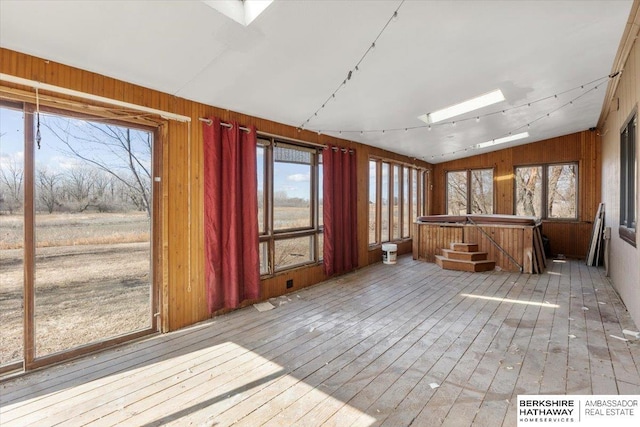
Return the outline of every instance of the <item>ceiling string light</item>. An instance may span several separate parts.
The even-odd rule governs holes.
[[[492,140],[494,143],[498,140],[514,135],[520,130],[530,128],[531,125],[539,121],[550,117],[555,113],[565,107],[571,105],[576,101],[590,93],[598,90],[600,83],[587,90],[584,89],[584,86],[588,86],[596,81],[580,86],[581,92],[582,93],[569,101],[529,122],[506,133],[499,137]],[[458,154],[462,152],[466,152],[470,149],[484,148],[491,145],[490,143],[483,144],[476,144],[454,151],[445,153],[441,153],[441,157]],[[605,77],[608,79],[616,76],[621,72],[617,72]],[[431,159],[436,158],[432,154]],[[603,78],[596,80],[598,81],[603,80]],[[425,160],[424,156],[422,160]]]
[[[574,91],[580,89],[586,95],[585,86],[596,85],[587,91],[590,92],[596,89],[606,80],[616,77],[621,72],[616,72],[611,74],[558,93],[551,95],[532,101],[509,108],[502,108],[496,111],[480,115],[476,114],[466,118],[429,124],[425,124],[407,127],[395,128],[382,128],[365,130],[365,129],[352,130],[342,129],[326,129],[322,131],[335,133],[339,132],[348,133],[377,133],[409,130],[422,129],[432,130],[432,127],[436,128],[446,126],[452,127],[460,123],[472,121],[479,122],[484,118],[496,115],[505,115],[510,112],[524,107],[528,107],[552,99],[557,99],[557,97]],[[580,99],[581,95],[568,102],[571,106],[576,99]],[[317,130],[311,129],[307,129],[315,132]]]
[[[324,108],[331,99],[335,99],[336,95],[351,79],[353,75],[353,71],[360,71],[360,66],[369,53],[373,52],[375,50],[377,41],[382,35],[392,21],[394,22],[398,20],[398,11],[406,0],[402,0],[386,23],[360,59],[355,65],[354,68],[348,71],[347,76],[333,92],[325,101],[320,108],[319,108],[300,125],[298,129],[302,129],[315,117],[317,117],[319,111]]]

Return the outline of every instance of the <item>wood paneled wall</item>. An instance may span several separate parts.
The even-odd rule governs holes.
[[[296,128],[191,101],[111,78],[6,49],[0,49],[0,72],[36,81],[170,112],[190,117],[192,124],[169,121],[163,127],[163,169],[161,173],[163,188],[161,212],[155,212],[162,216],[162,278],[161,321],[164,331],[174,330],[209,318],[206,305],[204,279],[202,124],[198,121],[199,117],[216,116],[225,121],[235,120],[245,125],[254,125],[260,131],[314,143],[331,144],[356,150],[358,170],[358,219],[359,265],[364,266],[381,260],[380,251],[368,251],[368,163],[370,155],[377,156],[430,168],[428,163],[413,160],[404,156],[360,144],[307,131],[298,132]],[[263,298],[273,297],[317,283],[325,279],[321,266],[314,265],[281,273],[262,282]],[[287,290],[285,284],[288,279],[294,279],[294,287]],[[411,250],[411,242],[401,247],[406,252]],[[32,92],[31,88],[17,87]],[[55,94],[47,94],[61,98],[65,98]]]
[[[494,168],[494,205],[496,214],[514,214],[514,166],[570,162],[578,162],[578,219],[574,221],[543,221],[543,233],[549,237],[553,254],[561,253],[571,257],[584,257],[587,251],[592,225],[601,197],[600,181],[601,177],[601,165],[600,161],[601,149],[600,138],[597,132],[590,130],[466,158],[434,165],[433,186],[432,214],[446,214],[446,180],[445,175],[447,171],[483,168]]]

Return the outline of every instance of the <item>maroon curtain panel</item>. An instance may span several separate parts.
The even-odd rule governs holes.
[[[356,210],[357,196],[356,173],[356,158],[355,151],[329,146],[323,153],[323,210],[324,232],[324,266],[325,274],[329,275],[340,274],[355,269],[358,265],[357,226],[357,215]]]
[[[238,123],[232,122],[230,128],[222,126],[219,118],[212,118],[212,125],[203,124],[204,148],[204,182],[205,276],[208,308],[210,313],[222,308],[236,308],[244,299],[258,299],[260,294],[258,222],[256,149],[257,145],[256,129],[252,127],[249,132],[241,130]]]

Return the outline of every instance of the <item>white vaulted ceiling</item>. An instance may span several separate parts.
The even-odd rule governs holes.
[[[276,0],[247,27],[206,4],[212,1],[0,1],[0,43],[2,47],[56,61],[196,101],[295,126],[305,123],[307,128],[434,162],[439,162],[588,129],[596,125],[602,106],[609,72],[632,5],[632,0],[574,1],[316,1]],[[456,124],[434,125],[430,132],[418,116],[499,88],[507,100],[455,119]],[[531,135],[519,141],[483,149],[468,149],[473,145],[525,130]],[[398,19],[391,21],[376,42],[376,49],[365,56],[356,72],[354,68],[398,8]],[[353,77],[321,108],[345,79],[350,70]]]

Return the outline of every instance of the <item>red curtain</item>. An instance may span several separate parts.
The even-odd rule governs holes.
[[[326,275],[340,274],[354,269],[358,266],[357,227],[357,217],[356,208],[357,196],[356,173],[356,156],[354,150],[348,150],[330,146],[323,153],[323,210],[324,232],[324,269]]]
[[[239,124],[232,121],[231,128],[222,126],[219,119],[213,117],[211,125],[203,123],[204,145],[204,200],[205,232],[205,276],[208,308],[211,313],[222,308],[236,308],[243,300],[259,298],[260,290],[257,211],[257,178],[256,155],[257,140],[255,127],[248,132],[241,130]]]

